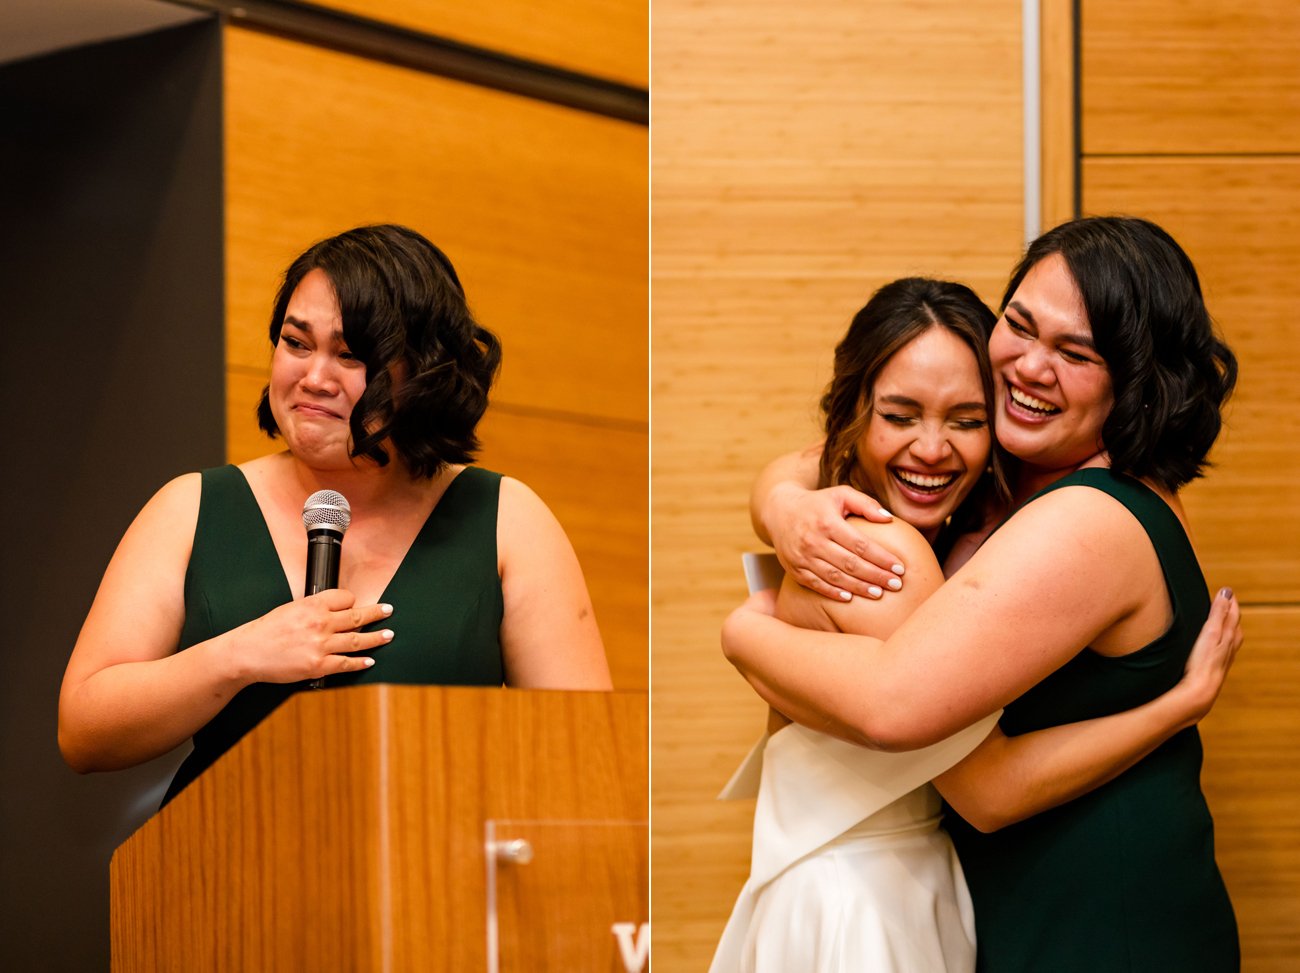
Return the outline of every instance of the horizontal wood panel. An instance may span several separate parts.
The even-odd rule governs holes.
[[[1022,245],[1019,3],[897,5],[851,0],[819,0],[796,9],[772,0],[700,4],[667,0],[654,6],[653,36],[653,489],[653,901],[656,963],[661,971],[705,970],[748,867],[752,802],[719,804],[714,797],[762,729],[764,707],[721,656],[717,634],[725,614],[745,596],[739,554],[757,548],[746,509],[750,482],[764,462],[817,437],[817,401],[829,376],[833,345],[874,288],[900,275],[927,274],[965,280],[995,300]]]
[[[648,87],[648,4],[642,0],[549,0],[545,3],[510,0],[483,6],[446,0],[321,0],[322,6],[499,52],[641,87]]]
[[[1300,361],[1300,324],[1291,299],[1296,267],[1300,265],[1300,159],[1246,159],[1085,159],[1083,202],[1090,213],[1126,213],[1150,218],[1166,228],[1186,249],[1200,274],[1209,309],[1240,362],[1239,382],[1228,410],[1226,429],[1212,455],[1217,467],[1187,490],[1186,498],[1199,553],[1212,586],[1232,585],[1246,601],[1300,602],[1300,458],[1293,445],[1300,440],[1300,415],[1295,378]]]
[[[504,402],[643,423],[647,415],[647,132],[643,128],[235,28],[225,29],[228,362],[261,369],[267,360],[267,317],[280,272],[309,243],[357,224],[390,221],[413,225],[445,250],[456,265],[476,316],[503,339],[505,361],[496,397]]]
[[[582,566],[604,642],[616,689],[641,690],[648,688],[648,433],[633,426],[609,426],[491,409],[478,429],[483,448],[480,464],[526,482],[548,505],[565,529]],[[280,448],[257,429],[251,417],[266,378],[265,370],[233,368],[227,372],[228,426],[231,430],[230,462],[241,462]]]
[[[1216,854],[1237,914],[1243,944],[1244,969],[1253,973],[1290,973],[1300,955],[1300,929],[1295,908],[1300,899],[1300,825],[1293,810],[1300,801],[1300,657],[1295,651],[1300,634],[1300,605],[1277,608],[1246,608],[1242,617],[1247,639],[1217,705],[1201,728],[1206,751],[1203,784],[1216,824]]]
[[[1195,4],[1170,0],[1088,0],[1082,4],[1082,136],[1084,153],[1227,153],[1300,152],[1300,58],[1300,6],[1285,0],[1199,0]]]

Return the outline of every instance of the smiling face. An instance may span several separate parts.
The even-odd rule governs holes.
[[[1103,453],[1102,427],[1114,404],[1110,372],[1095,348],[1082,298],[1063,257],[1053,253],[1031,267],[1011,298],[989,341],[997,399],[994,417],[998,441],[1011,454],[1040,471],[1069,471],[1098,458]]]
[[[866,490],[895,515],[914,526],[931,541],[950,514],[968,494],[986,468],[991,444],[985,398],[976,355],[962,339],[943,326],[932,326],[898,351],[879,371],[870,394],[868,423],[856,447],[857,460]]]
[[[341,313],[333,287],[325,272],[316,268],[305,275],[290,297],[272,358],[269,400],[272,415],[291,453],[318,469],[349,463],[350,434],[349,421],[353,407],[366,388],[365,365],[351,354],[343,338]]]

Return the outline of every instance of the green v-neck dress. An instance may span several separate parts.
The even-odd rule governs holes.
[[[501,474],[468,466],[451,482],[429,516],[379,600],[394,605],[393,616],[368,628],[392,627],[395,639],[374,653],[374,667],[327,678],[326,688],[369,683],[439,684],[501,686],[505,677],[498,634],[504,611],[495,535]],[[263,515],[242,472],[232,465],[203,471],[200,509],[185,585],[186,614],[180,645],[182,650],[247,623],[292,600],[290,589]],[[194,738],[194,750],[179,768],[162,803],[166,803],[287,698],[307,687],[303,684],[257,684],[244,688]]]
[[[1199,784],[1203,750],[1196,728],[1183,730],[1118,778],[1071,802],[990,834],[979,833],[948,808],[945,822],[959,854],[975,907],[978,972],[996,973],[1223,973],[1240,968],[1238,936],[1232,907],[1215,860],[1212,820]],[[1088,468],[1066,476],[1031,499],[1060,488],[1081,485],[1103,491],[1123,504],[1145,529],[1158,556],[1172,603],[1173,622],[1164,636],[1123,657],[1106,657],[1087,649],[1006,707],[1000,724],[1008,736],[1115,713],[1149,701],[1176,684],[1211,603],[1189,539],[1173,511],[1153,492],[1134,478]]]

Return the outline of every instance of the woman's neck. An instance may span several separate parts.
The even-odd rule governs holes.
[[[1109,459],[1107,454],[1103,452],[1095,455],[1082,462],[1062,468],[1045,468],[1022,461],[1018,462],[1011,478],[1012,500],[1013,508],[1020,506],[1037,493],[1067,475],[1083,468],[1109,468]]]
[[[394,459],[384,467],[363,458],[353,465],[322,469],[311,466],[287,451],[276,456],[280,471],[279,479],[287,502],[297,503],[314,492],[325,489],[336,491],[348,499],[354,518],[365,518],[365,512],[394,511],[409,507],[425,507],[431,494],[439,494],[459,469],[449,467],[433,478],[413,477],[404,464]]]

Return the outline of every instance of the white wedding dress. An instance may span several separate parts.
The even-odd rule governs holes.
[[[858,747],[797,725],[786,726],[759,743],[720,797],[757,797],[750,873],[717,949],[709,973],[968,973],[975,968],[974,917],[961,868],[947,834],[939,828],[940,797],[928,782],[970,753],[995,726],[1000,712],[934,746],[908,753],[882,753]]]

